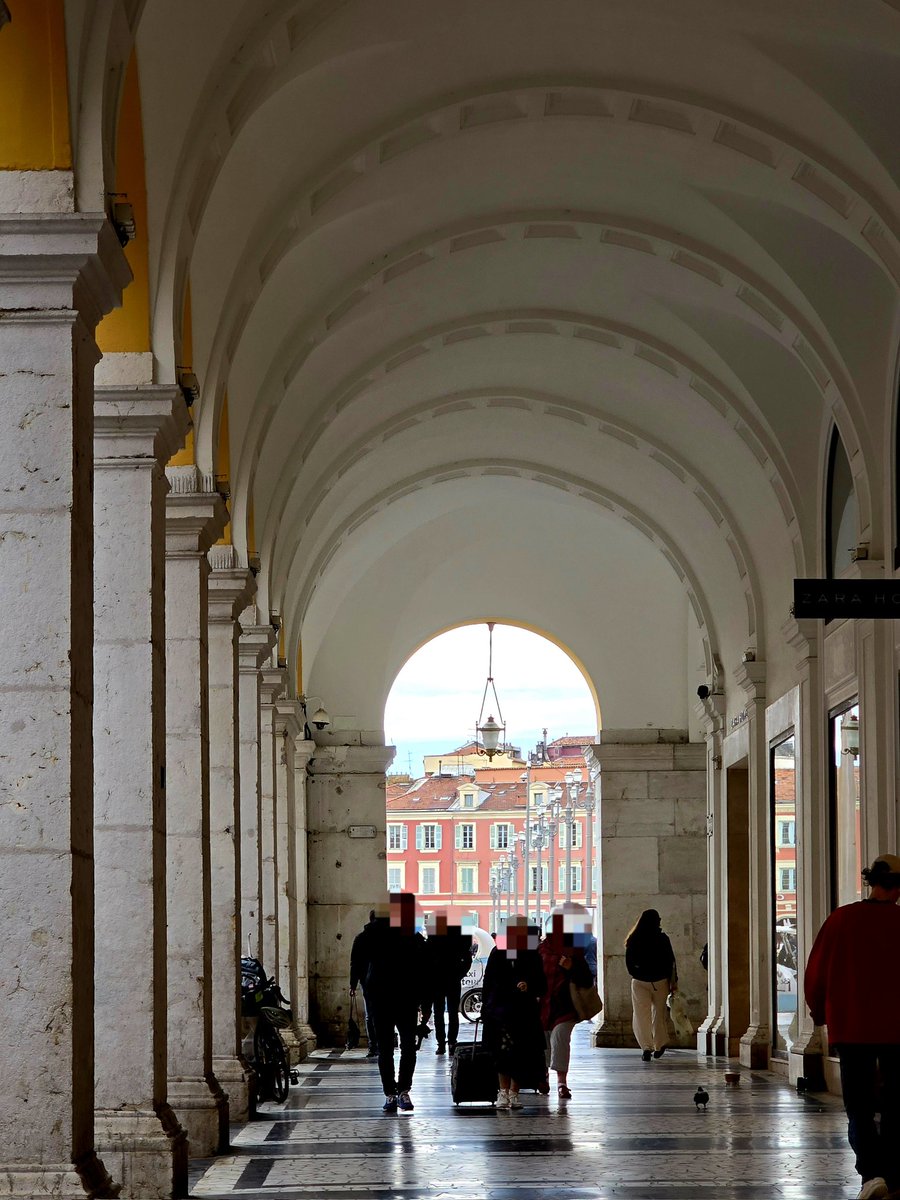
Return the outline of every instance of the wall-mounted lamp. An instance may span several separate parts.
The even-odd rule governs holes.
[[[321,697],[303,696],[299,698],[307,717],[307,721],[316,727],[320,731],[328,727],[331,723],[329,715],[324,707]],[[318,701],[318,707],[313,710],[310,715],[310,709],[315,701]]]
[[[136,226],[133,205],[126,201],[115,201],[112,206],[111,220],[121,246],[125,246],[136,237]]]
[[[191,408],[200,395],[200,387],[198,379],[195,373],[189,370],[180,367],[177,368],[178,376],[178,383],[182,392],[186,406]]]

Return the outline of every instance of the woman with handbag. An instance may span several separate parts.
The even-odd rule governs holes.
[[[550,1051],[550,1067],[557,1075],[559,1100],[571,1100],[571,1092],[567,1084],[571,1038],[575,1025],[584,1018],[578,1011],[576,989],[593,989],[593,977],[585,958],[584,948],[575,944],[574,934],[565,932],[565,919],[562,913],[553,913],[550,931],[539,946],[547,987],[542,1001],[541,1018]]]
[[[485,1041],[495,1060],[499,1083],[498,1109],[520,1109],[522,1105],[519,1095],[521,1086],[531,1086],[533,1081],[545,1078],[544,1041],[540,1017],[540,1001],[546,987],[537,942],[537,932],[530,928],[524,916],[509,917],[506,929],[498,934],[496,946],[489,956],[483,980],[483,1001],[482,1012]]]
[[[663,1055],[668,1042],[666,1004],[668,996],[677,989],[677,972],[675,958],[669,937],[662,931],[660,913],[651,909],[643,912],[625,939],[625,960],[627,969],[632,978],[633,1030],[642,1052],[642,1061],[648,1062]]]

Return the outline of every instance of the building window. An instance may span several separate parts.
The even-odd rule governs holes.
[[[549,892],[549,869],[547,864],[541,863],[541,892]],[[538,892],[538,880],[537,865],[533,864],[529,867],[530,879],[530,891],[534,893]]]
[[[475,847],[475,826],[471,823],[465,823],[461,824],[457,824],[455,830],[455,843],[456,849],[463,850],[473,850]]]
[[[545,794],[543,791],[537,792],[538,791],[532,793],[532,804],[537,807],[542,806],[545,800]]]
[[[438,867],[435,865],[426,866],[422,865],[420,868],[420,885],[419,894],[423,896],[428,896],[438,894]]]
[[[465,793],[463,796],[463,806],[466,808],[473,808],[475,805],[475,797],[474,793]]]
[[[475,866],[460,866],[458,873],[458,891],[462,894],[475,894],[477,891],[477,870]]]
[[[828,460],[826,500],[826,576],[835,579],[854,561],[852,554],[858,544],[858,506],[851,467],[840,434],[835,426],[833,430]]]
[[[577,849],[582,847],[582,834],[581,821],[577,820],[571,821],[572,839],[572,847]],[[566,822],[561,821],[559,831],[559,848],[566,849]]]
[[[509,849],[510,841],[510,826],[507,824],[496,824],[491,826],[491,849],[502,850]]]
[[[571,875],[571,884],[570,889],[571,893],[577,893],[582,891],[582,864],[578,863],[570,863]],[[558,888],[561,893],[566,893],[566,874],[565,863],[559,865],[558,880]]]
[[[832,908],[862,899],[861,868],[861,807],[860,784],[861,740],[859,704],[855,701],[843,710],[832,715],[830,722],[831,734],[830,774],[832,851]]]
[[[796,777],[795,740],[792,734],[770,748],[770,817],[772,870],[770,883],[773,923],[771,928],[772,964],[771,982],[775,1020],[773,1024],[772,1051],[775,1057],[786,1058],[798,1034],[798,993],[796,865]]]
[[[442,831],[440,825],[430,823],[418,825],[416,831],[416,848],[420,850],[432,851],[441,849],[442,841]]]
[[[388,888],[389,892],[399,892],[403,890],[403,871],[401,866],[389,866],[387,870]]]
[[[408,847],[407,825],[403,824],[388,824],[388,849],[394,851],[406,851]]]

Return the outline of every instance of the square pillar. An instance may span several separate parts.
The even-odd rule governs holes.
[[[686,732],[672,729],[604,730],[600,745],[592,747],[592,756],[600,765],[600,927],[598,963],[604,1010],[594,1036],[594,1045],[634,1047],[630,980],[625,967],[624,938],[644,909],[657,908],[674,947],[681,983],[695,1027],[701,1024],[707,1012],[707,984],[698,957],[707,938],[706,743],[688,743]]]
[[[348,1008],[349,954],[353,938],[364,925],[375,902],[386,900],[385,858],[386,854],[385,769],[394,756],[394,747],[363,743],[368,734],[343,731],[328,736],[328,744],[319,744],[309,764],[308,819],[310,922],[309,934],[310,1020],[321,1045],[336,1045],[344,1036]],[[350,826],[368,826],[374,836],[350,838]]]
[[[94,930],[92,703],[93,653],[92,505],[93,371],[99,356],[93,334],[99,318],[117,304],[130,275],[115,235],[103,214],[0,215],[0,468],[4,492],[0,508],[0,620],[3,648],[0,664],[0,936],[7,962],[0,976],[0,1005],[6,1054],[0,1098],[0,1196],[69,1197],[110,1194],[111,1181],[94,1148]]]
[[[228,1103],[212,1071],[211,911],[208,686],[208,548],[224,527],[227,517],[222,499],[194,467],[167,469],[172,490],[167,499],[166,538],[166,689],[167,759],[166,774],[169,1028],[168,1071],[170,1103],[188,1134],[191,1157],[207,1157],[228,1146]]]
[[[310,896],[308,881],[308,817],[307,813],[308,765],[316,748],[313,740],[296,740],[293,745],[293,830],[290,849],[290,886],[295,902],[291,927],[291,964],[292,1006],[294,1010],[294,1027],[302,1053],[309,1053],[316,1048],[316,1036],[310,1024],[309,931]]]
[[[186,408],[178,388],[98,388],[94,399],[94,764],[95,926],[98,951],[95,963],[96,1144],[106,1166],[121,1188],[120,1197],[164,1197],[187,1194],[187,1139],[167,1101],[167,1044],[165,798],[165,532],[167,483],[162,467],[181,442],[187,426]]]
[[[240,828],[241,846],[240,853],[242,954],[262,959],[263,949],[261,895],[260,840],[261,823],[260,694],[260,667],[269,656],[277,636],[271,625],[258,625],[256,607],[251,605],[243,613],[240,620],[241,630],[238,644],[239,666],[239,755],[241,822]],[[274,970],[270,964],[265,964],[268,971]]]
[[[281,981],[279,974],[278,864],[276,858],[276,827],[279,820],[278,809],[283,800],[278,791],[278,763],[281,756],[281,747],[277,743],[275,703],[284,692],[286,684],[286,673],[284,669],[264,665],[260,672],[260,812],[258,847],[260,878],[260,901],[262,948],[261,958],[267,972]]]
[[[241,926],[240,866],[241,836],[238,691],[238,618],[256,587],[251,571],[238,567],[233,546],[215,545],[208,553],[211,569],[207,583],[208,603],[210,834],[211,914],[212,1062],[214,1076],[228,1097],[230,1118],[233,1122],[250,1120],[254,1074],[241,1054],[241,1014],[239,976],[242,937]]]

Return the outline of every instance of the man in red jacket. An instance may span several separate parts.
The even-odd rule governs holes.
[[[822,926],[809,957],[805,974],[805,997],[816,1025],[827,1025],[829,1040],[839,1055],[843,1099],[848,1118],[848,1137],[856,1156],[856,1167],[863,1181],[857,1200],[880,1200],[900,1188],[900,907],[900,857],[883,853],[861,874],[871,890],[868,899],[837,908]]]

